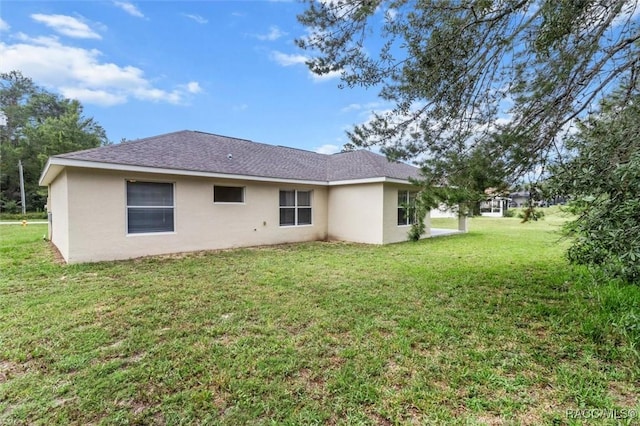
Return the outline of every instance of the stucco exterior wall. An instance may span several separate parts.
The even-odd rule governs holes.
[[[67,172],[63,171],[51,184],[49,188],[49,196],[47,205],[48,211],[51,215],[51,221],[49,225],[49,236],[53,244],[57,247],[64,259],[68,261],[69,257],[69,224],[68,207],[69,203],[68,198],[68,185]]]
[[[69,233],[67,261],[71,263],[123,259],[159,254],[318,240],[327,239],[327,207],[328,197],[326,188],[300,185],[250,182],[246,181],[121,172],[112,172],[68,167],[67,171],[69,202],[69,220],[73,225]],[[169,233],[127,235],[126,180],[174,183],[175,215],[175,232]],[[285,227],[279,225],[279,189],[312,190],[312,225]],[[245,187],[245,204],[219,204],[213,202],[213,184]]]
[[[398,213],[398,190],[416,190],[416,188],[410,185],[392,184],[388,183],[384,185],[384,199],[383,222],[383,244],[396,243],[408,240],[408,233],[410,229],[410,225],[403,225],[399,226],[397,223]],[[425,238],[429,237],[430,219],[428,212],[425,219],[425,232],[421,238]]]
[[[329,188],[328,239],[373,244],[383,244],[382,218],[383,212],[383,183],[378,183],[334,186]]]

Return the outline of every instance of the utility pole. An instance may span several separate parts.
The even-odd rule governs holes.
[[[20,184],[21,202],[22,208],[22,214],[25,215],[26,213],[25,191],[24,188],[23,167],[21,161],[20,159],[18,164],[19,168]]]

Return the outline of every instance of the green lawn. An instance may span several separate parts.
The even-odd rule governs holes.
[[[593,424],[587,417],[608,416],[620,419],[598,420],[596,424],[638,424],[640,373],[637,347],[640,317],[640,293],[636,287],[610,286],[593,289],[585,272],[568,266],[562,255],[566,244],[554,231],[562,219],[552,215],[547,220],[523,225],[516,219],[472,219],[470,234],[381,247],[341,243],[313,243],[169,256],[130,261],[68,266],[57,264],[47,242],[42,240],[46,226],[0,226],[0,424],[385,424]]]

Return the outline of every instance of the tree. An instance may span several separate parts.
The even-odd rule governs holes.
[[[436,157],[432,157],[423,161],[423,175],[426,181],[430,183],[430,189],[424,192],[432,194],[429,207],[436,206],[441,203],[458,208],[460,213],[467,215],[479,215],[481,202],[487,199],[486,190],[491,189],[495,196],[508,192],[508,177],[505,171],[505,163],[501,157],[493,155],[492,144],[501,143],[504,135],[495,135],[492,141],[484,145],[478,145],[465,152],[448,152]],[[448,170],[456,170],[456,173],[448,173]]]
[[[307,63],[312,72],[319,74],[340,71],[344,86],[380,87],[380,96],[392,105],[391,110],[377,113],[369,122],[355,126],[349,134],[353,147],[379,146],[388,156],[399,159],[421,159],[429,177],[438,181],[453,181],[468,172],[465,163],[458,160],[477,150],[502,162],[503,174],[515,178],[535,169],[556,153],[560,136],[575,118],[583,115],[591,106],[622,82],[629,89],[637,84],[640,53],[637,0],[372,0],[307,0],[308,8],[298,19],[311,30],[309,35],[296,41],[315,56]]]
[[[38,186],[39,176],[49,156],[82,149],[97,147],[109,143],[104,129],[91,118],[84,118],[82,105],[78,101],[63,98],[38,87],[30,78],[23,76],[18,70],[13,72],[0,74],[0,109],[6,115],[6,125],[0,128],[0,207],[7,211],[16,206],[20,199],[18,164],[19,160],[23,164],[27,207],[32,208],[43,208],[46,198],[46,191]]]
[[[570,208],[578,217],[567,225],[567,232],[575,238],[567,254],[571,261],[596,267],[602,270],[609,276],[619,277],[630,282],[640,283],[640,92],[636,90],[633,94],[618,93],[603,103],[599,113],[593,114],[578,124],[579,132],[568,140],[567,147],[571,153],[569,161],[559,161],[553,168],[552,186],[559,194],[570,194],[573,198]]]

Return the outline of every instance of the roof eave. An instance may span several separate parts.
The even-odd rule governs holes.
[[[246,180],[264,182],[292,183],[310,185],[327,185],[326,181],[256,176],[209,172],[186,170],[144,166],[139,166],[117,163],[110,163],[55,157],[50,157],[42,174],[40,181],[40,185],[45,186],[51,183],[64,167],[74,167],[116,171],[159,174],[202,177]]]
[[[387,177],[374,177],[370,178],[348,179],[343,180],[329,181],[327,186],[355,185],[353,184],[382,183],[393,183],[407,185],[415,185],[408,179],[403,179]]]
[[[39,186],[47,186],[51,184],[64,168],[65,167],[57,163],[55,157],[50,157],[47,161],[39,179]]]

